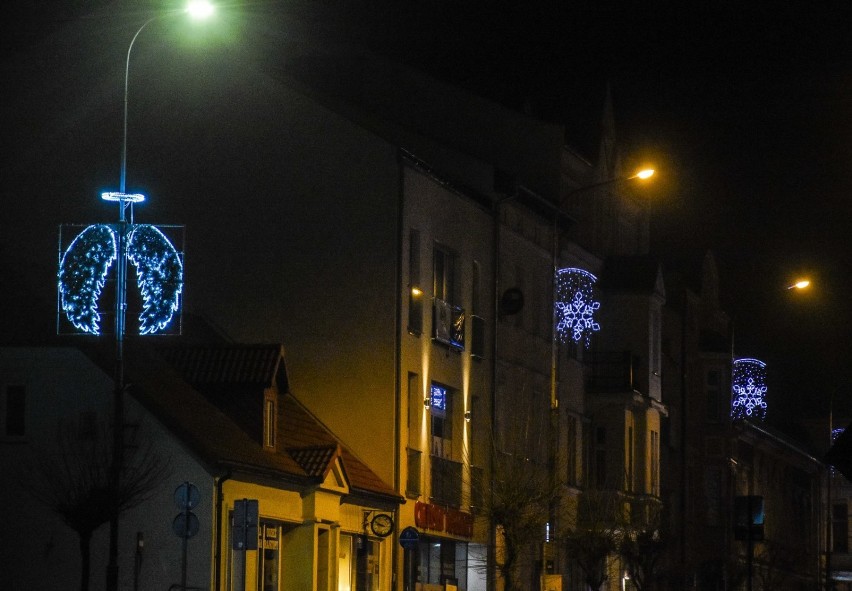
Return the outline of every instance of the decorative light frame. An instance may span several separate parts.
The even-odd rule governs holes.
[[[756,419],[761,421],[765,420],[768,406],[766,399],[768,390],[766,382],[766,363],[760,360],[752,358],[742,358],[734,360],[732,368],[732,401],[731,416],[735,419]]]
[[[601,328],[594,316],[600,307],[600,302],[594,299],[594,286],[597,280],[596,276],[584,269],[570,267],[556,270],[555,282],[554,313],[555,329],[557,336],[561,342],[565,343],[571,340],[576,343],[583,341],[586,347],[590,346],[592,332],[598,332]]]
[[[84,334],[100,335],[100,315],[97,304],[112,265],[119,257],[119,240],[124,230],[125,257],[136,269],[137,283],[142,299],[142,310],[139,316],[139,334],[146,335],[161,332],[171,323],[180,306],[180,299],[183,289],[183,262],[181,253],[158,227],[147,224],[93,224],[84,228],[61,254],[57,276],[59,307],[76,330]]]

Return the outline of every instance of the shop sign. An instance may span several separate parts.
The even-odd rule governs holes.
[[[428,503],[416,502],[415,507],[415,522],[417,527],[463,537],[473,537],[473,516],[469,513]]]

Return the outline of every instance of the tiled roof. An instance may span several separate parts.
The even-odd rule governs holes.
[[[331,462],[340,455],[340,448],[336,445],[325,445],[323,446],[296,448],[289,448],[286,450],[295,461],[311,476],[317,478],[324,478],[328,472]]]
[[[266,344],[264,345],[230,345],[175,347],[159,348],[158,352],[194,386],[219,384],[224,385],[236,384],[272,386],[276,378],[283,353],[282,345]]]
[[[386,501],[404,501],[291,394],[279,391],[278,431],[281,441],[277,452],[264,449],[259,438],[248,431],[231,415],[231,406],[222,402],[255,397],[244,395],[252,387],[260,392],[269,385],[274,372],[285,373],[281,345],[209,347],[209,351],[197,353],[202,348],[192,347],[195,352],[180,352],[171,346],[166,353],[136,343],[128,345],[125,356],[125,373],[133,396],[166,426],[212,472],[229,470],[269,476],[301,486],[314,485],[318,475],[322,476],[337,453],[342,460],[351,491],[380,497]],[[232,376],[243,375],[249,382],[208,382],[213,395],[206,394],[203,380],[191,386],[178,369],[190,369],[190,375],[231,380]],[[219,372],[212,368],[200,372],[201,364],[216,358],[233,362],[230,370]],[[107,371],[112,369],[111,351],[86,351]],[[253,369],[237,370],[240,360],[258,359]],[[212,350],[233,348],[234,352],[217,354]],[[165,358],[178,360],[175,367]],[[231,390],[238,392],[234,397],[226,394]],[[276,378],[286,383],[286,375]],[[318,450],[313,456],[305,450]]]

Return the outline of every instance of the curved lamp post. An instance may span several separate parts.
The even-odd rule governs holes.
[[[119,191],[102,192],[101,199],[119,203],[119,219],[116,232],[117,242],[117,269],[115,319],[116,365],[113,416],[113,454],[110,470],[110,483],[114,494],[119,488],[123,465],[124,429],[124,348],[126,301],[128,226],[125,213],[127,207],[131,205],[131,222],[129,226],[133,229],[132,216],[132,205],[146,200],[143,194],[126,192],[126,175],[130,58],[135,41],[146,27],[155,20],[187,13],[193,19],[206,18],[212,14],[213,6],[205,0],[192,0],[184,10],[171,11],[153,16],[143,23],[135,32],[128,47],[125,63],[123,115],[123,131]],[[109,548],[106,587],[108,591],[118,591],[118,506],[113,511],[110,519]]]
[[[551,408],[556,409],[558,402],[558,375],[557,368],[558,346],[558,326],[566,325],[565,314],[571,316],[566,323],[575,329],[577,321],[588,324],[589,330],[594,330],[594,323],[590,316],[596,303],[587,298],[566,304],[558,311],[557,301],[559,286],[562,281],[559,265],[559,226],[558,222],[564,206],[570,197],[580,193],[604,186],[612,185],[622,182],[636,180],[645,180],[650,178],[655,174],[655,170],[651,168],[644,168],[631,175],[616,177],[576,188],[564,195],[554,210],[552,230],[552,268],[553,278],[551,342]],[[582,276],[593,282],[596,278],[586,271],[578,270]],[[573,331],[575,341],[582,337],[584,330]],[[585,293],[589,290],[591,286],[586,286]]]

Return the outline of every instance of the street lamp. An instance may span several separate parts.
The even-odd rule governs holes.
[[[552,229],[552,259],[551,263],[553,286],[552,300],[551,353],[551,408],[555,409],[558,404],[558,374],[557,370],[558,344],[558,326],[571,330],[575,341],[589,330],[596,330],[596,325],[591,317],[595,304],[590,298],[591,283],[595,282],[595,277],[586,271],[577,269],[577,275],[582,281],[581,290],[586,294],[565,305],[558,311],[557,301],[561,275],[559,265],[559,218],[563,208],[569,198],[579,193],[622,182],[636,180],[645,181],[655,174],[654,168],[643,168],[630,175],[616,177],[576,188],[564,195],[554,209]]]
[[[113,454],[110,475],[111,488],[114,495],[119,489],[123,465],[124,445],[123,427],[124,419],[124,346],[125,327],[128,245],[128,225],[126,219],[126,208],[131,207],[130,231],[134,228],[132,205],[145,200],[145,196],[138,193],[126,193],[126,186],[129,79],[131,53],[136,40],[145,28],[153,21],[185,13],[195,20],[209,17],[213,12],[213,6],[205,0],[192,0],[185,9],[158,14],[150,18],[139,27],[131,39],[126,55],[125,64],[123,113],[123,131],[119,190],[102,193],[102,200],[117,202],[119,206],[119,218],[115,233],[117,240],[117,269],[115,315],[116,363],[113,414]],[[109,549],[107,571],[107,591],[115,591],[118,587],[118,507],[115,507],[110,518]],[[163,237],[168,246],[174,250],[170,243]],[[177,304],[176,298],[172,305],[176,308]],[[157,231],[155,239],[162,235]],[[180,293],[178,288],[174,298]]]
[[[795,289],[800,290],[804,289],[810,286],[810,280],[806,279],[802,279],[786,287],[787,290]]]

